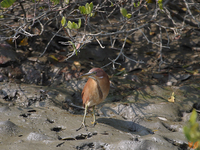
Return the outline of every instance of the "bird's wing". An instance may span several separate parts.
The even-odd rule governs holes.
[[[101,100],[103,98],[103,94],[101,89],[98,83],[97,82],[97,86],[99,97]]]
[[[83,106],[85,106],[85,104],[89,101],[90,97],[90,94],[92,94],[93,87],[90,87],[91,79],[89,78],[85,85],[81,94],[83,102]]]

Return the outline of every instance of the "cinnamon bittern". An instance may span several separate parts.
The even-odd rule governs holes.
[[[97,105],[104,101],[107,96],[109,92],[110,86],[109,78],[105,71],[103,69],[99,68],[93,68],[87,73],[82,75],[81,77],[89,77],[89,78],[84,87],[81,96],[82,96],[83,104],[84,108],[85,106],[85,110],[83,120],[81,125],[80,128],[77,129],[77,131],[83,127],[86,128],[85,123],[85,118],[87,113],[87,109],[90,107],[93,107],[93,120],[92,124],[95,125],[96,121],[95,112],[95,105]]]

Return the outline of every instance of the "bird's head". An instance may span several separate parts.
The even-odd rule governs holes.
[[[102,79],[107,76],[107,75],[103,69],[99,68],[95,68],[91,69],[88,73],[83,74],[81,77],[88,77],[93,79],[96,80]]]

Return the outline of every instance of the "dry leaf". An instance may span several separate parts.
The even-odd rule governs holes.
[[[53,55],[49,55],[49,57],[56,61],[60,61]]]
[[[74,65],[78,67],[82,66],[81,65],[80,62],[76,61],[74,61]]]
[[[26,37],[20,41],[19,46],[28,46],[28,38]]]
[[[148,33],[151,35],[155,35],[157,33],[153,32]]]
[[[181,38],[181,35],[178,35],[173,38],[176,40],[177,40]]]
[[[193,144],[193,142],[188,142],[188,147],[192,148]]]
[[[199,145],[199,142],[198,141],[194,143],[193,148],[193,149],[197,149]]]
[[[132,41],[128,39],[126,39],[126,41],[127,42],[125,43],[132,44]],[[122,39],[120,40],[124,42],[125,40],[125,39]]]
[[[198,75],[199,72],[198,69],[194,70],[195,71],[191,70],[184,69],[185,71],[194,75]]]
[[[183,7],[185,8],[180,8],[184,11],[187,11],[187,8]]]
[[[79,49],[81,45],[80,43],[76,45],[76,49]]]
[[[119,68],[121,69],[117,69],[119,72],[120,70],[120,72],[125,70],[125,68]]]
[[[15,40],[14,42],[13,38],[8,39],[7,41],[10,45],[14,44]]]
[[[174,91],[169,99],[168,97],[168,101],[171,102],[175,102],[175,100]]]
[[[150,52],[146,52],[146,55],[153,55],[157,54],[153,51],[148,51]]]
[[[192,148],[193,149],[197,149],[199,145],[199,142],[198,141],[194,143],[194,144],[193,146],[193,142],[188,142],[188,147]]]
[[[149,3],[154,3],[156,1],[154,0],[146,0],[148,4]]]

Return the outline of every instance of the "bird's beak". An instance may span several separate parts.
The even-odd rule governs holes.
[[[80,76],[80,78],[85,77],[90,77],[95,75],[95,73],[93,72],[89,72],[87,73],[86,73]]]

